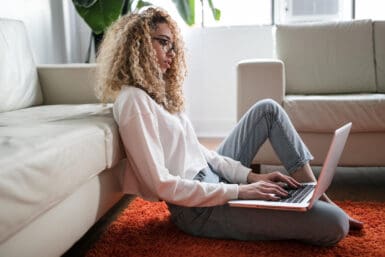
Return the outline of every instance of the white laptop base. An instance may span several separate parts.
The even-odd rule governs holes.
[[[268,209],[284,210],[299,211],[307,211],[310,204],[310,200],[312,197],[314,193],[315,189],[312,189],[302,201],[298,203],[286,203],[278,201],[255,200],[232,200],[228,202],[230,206],[235,207],[253,208]],[[302,183],[302,185],[309,184],[317,185],[315,181],[310,183]]]

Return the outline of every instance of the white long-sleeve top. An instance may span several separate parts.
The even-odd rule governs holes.
[[[209,150],[200,144],[190,122],[185,114],[171,114],[158,104],[144,91],[135,87],[124,86],[118,96],[114,104],[113,111],[114,117],[119,126],[119,130],[127,156],[127,164],[122,177],[122,185],[125,193],[139,195],[148,200],[164,200],[171,203],[183,206],[211,206],[225,204],[229,199],[238,199],[238,184],[245,183],[250,169],[244,166],[239,162],[227,157],[221,156],[215,152]],[[234,184],[218,183],[219,184],[201,182],[192,179],[204,168],[209,164],[223,177]]]

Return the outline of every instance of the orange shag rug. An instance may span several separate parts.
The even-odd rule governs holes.
[[[193,237],[182,232],[170,222],[170,214],[164,202],[147,202],[140,198],[136,198],[106,230],[85,256],[90,257],[101,257],[162,256],[172,257],[177,256],[219,256],[224,257],[229,256],[233,257],[248,256],[325,256],[385,256],[385,203],[363,202],[337,202],[351,216],[363,221],[365,225],[363,231],[353,231],[343,240],[333,247],[320,247],[312,246],[293,241],[266,241],[248,242],[232,240],[221,240]]]

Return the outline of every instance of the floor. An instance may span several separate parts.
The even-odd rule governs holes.
[[[366,201],[385,201],[385,167],[368,167],[353,168],[339,167],[332,183],[327,192],[330,198],[337,200]],[[70,249],[62,256],[67,257],[71,257],[84,256],[87,251],[88,251],[111,222],[115,220],[118,215],[128,206],[133,197],[134,196],[125,196],[103,217]],[[220,138],[200,138],[201,143],[210,149],[215,149],[221,140]],[[278,166],[266,166],[262,165],[261,170],[263,172],[268,172],[276,170],[284,171],[282,167]],[[318,176],[321,167],[313,167],[314,173]]]

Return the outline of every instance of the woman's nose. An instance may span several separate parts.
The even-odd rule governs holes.
[[[167,56],[171,58],[174,58],[176,55],[175,51],[173,50],[175,49],[171,49],[167,52]]]

